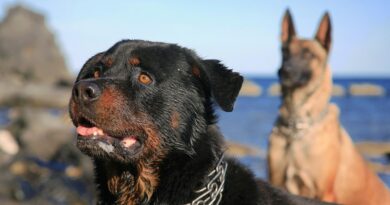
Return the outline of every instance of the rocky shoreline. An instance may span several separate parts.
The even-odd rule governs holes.
[[[387,95],[385,88],[380,85],[373,84],[369,83],[354,83],[347,87],[337,84],[333,84],[332,95],[333,96],[341,97],[346,96],[369,96],[382,97]],[[262,95],[262,90],[267,90],[266,95],[271,96],[280,96],[281,92],[279,83],[273,83],[266,89],[252,81],[248,80],[245,80],[240,95],[242,96],[257,97]]]

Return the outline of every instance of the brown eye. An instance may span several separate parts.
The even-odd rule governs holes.
[[[95,71],[94,74],[94,78],[99,78],[100,76],[100,72],[99,71]]]
[[[138,81],[141,83],[145,85],[148,85],[152,83],[152,78],[151,80],[150,76],[145,73],[141,73],[138,77]]]

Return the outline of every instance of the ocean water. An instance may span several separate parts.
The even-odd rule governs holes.
[[[368,83],[382,86],[385,90],[386,95],[373,97],[363,96],[355,96],[347,95],[340,97],[333,97],[331,101],[337,104],[341,110],[340,119],[342,124],[351,136],[354,142],[370,141],[377,142],[390,142],[390,78],[386,79],[361,79],[346,78],[342,79],[335,79],[333,83],[343,86],[346,92],[351,84],[360,83]],[[219,109],[219,125],[223,133],[228,140],[238,142],[259,148],[265,152],[267,149],[268,137],[270,133],[277,115],[280,102],[280,97],[267,96],[267,90],[273,83],[277,82],[277,79],[267,78],[252,78],[251,80],[262,87],[263,91],[261,95],[257,97],[238,97],[233,113],[225,113]],[[241,161],[250,167],[255,173],[258,176],[265,179],[267,167],[264,158],[258,157],[242,157]],[[369,160],[389,165],[390,163],[389,158],[385,157],[378,157],[376,158],[366,158]],[[390,174],[380,174],[380,176],[390,187]]]

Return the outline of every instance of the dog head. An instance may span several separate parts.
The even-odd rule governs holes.
[[[282,31],[281,35],[282,47],[282,65],[278,72],[279,77],[282,87],[290,89],[297,88],[308,85],[306,84],[316,81],[312,79],[318,79],[318,76],[322,75],[324,69],[326,69],[327,59],[331,44],[331,24],[329,14],[326,12],[321,21],[314,39],[310,40],[297,38],[292,17],[288,9],[287,10],[282,21]]]
[[[239,74],[229,70],[216,60],[202,60],[191,50],[172,44],[134,40],[125,40],[118,43],[106,51],[98,54],[89,59],[82,68],[74,85],[69,105],[71,119],[77,128],[77,145],[80,150],[93,158],[117,161],[123,163],[137,162],[140,158],[162,155],[173,150],[178,150],[193,155],[193,147],[198,137],[206,131],[208,124],[214,123],[212,105],[214,101],[225,111],[231,111],[235,100],[241,87],[243,79]]]

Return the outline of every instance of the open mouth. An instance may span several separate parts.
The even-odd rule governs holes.
[[[128,135],[122,136],[113,136],[108,134],[101,128],[97,126],[91,121],[84,117],[80,117],[78,120],[78,124],[76,130],[78,134],[78,137],[83,139],[86,140],[95,140],[99,141],[104,142],[107,144],[114,144],[115,141],[118,141],[122,147],[127,148],[138,147],[135,145],[140,145],[139,137],[135,134]]]

